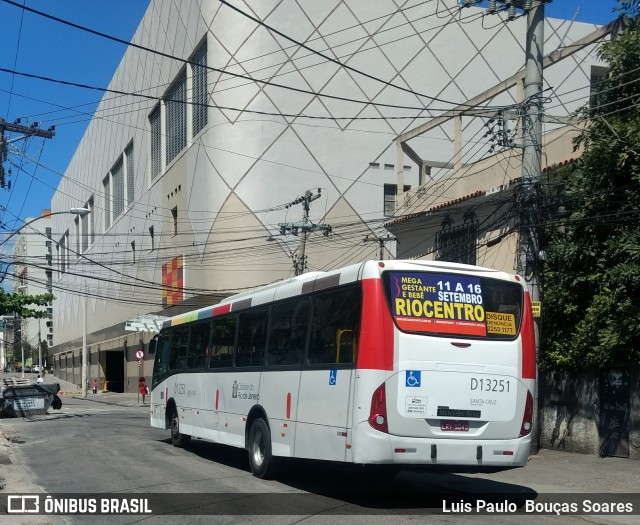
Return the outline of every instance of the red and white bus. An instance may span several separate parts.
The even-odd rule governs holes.
[[[309,273],[231,297],[215,305],[166,320],[157,338],[151,397],[151,426],[170,430],[174,446],[183,446],[193,437],[247,449],[253,475],[272,478],[282,458],[305,458],[366,465],[473,467],[482,470],[526,465],[530,451],[536,372],[533,320],[528,294],[520,277],[481,267],[431,261],[371,261],[327,272]]]

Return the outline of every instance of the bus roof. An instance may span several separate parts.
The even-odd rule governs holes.
[[[383,270],[423,271],[427,269],[460,273],[471,273],[478,276],[484,276],[511,281],[516,280],[514,275],[488,268],[444,261],[424,260],[391,260],[379,261],[372,260],[325,272],[321,271],[307,273],[284,280],[264,285],[227,297],[217,304],[175,316],[164,322],[163,328],[210,317],[268,303],[274,301],[357,281],[363,278],[378,278]]]

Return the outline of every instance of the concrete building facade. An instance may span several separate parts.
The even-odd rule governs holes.
[[[26,218],[16,238],[13,249],[13,293],[36,296],[53,292],[54,267],[52,254],[53,248],[50,209],[44,209],[40,217],[32,217]],[[21,340],[36,352],[41,341],[46,341],[49,348],[54,345],[53,319],[53,301],[46,306],[33,306],[34,310],[47,312],[44,319],[24,319],[20,320]],[[43,361],[47,360],[47,351],[43,356]]]
[[[52,217],[54,237],[54,354],[57,366],[70,380],[80,378],[82,334],[88,334],[89,376],[112,381],[114,389],[134,390],[139,375],[152,369],[146,346],[151,334],[126,333],[124,322],[142,313],[167,314],[216,302],[224,295],[293,275],[292,259],[301,255],[303,211],[298,199],[308,191],[313,196],[307,226],[328,225],[332,228],[310,233],[305,243],[305,270],[324,270],[379,256],[378,236],[383,223],[403,212],[405,192],[451,175],[450,168],[428,173],[410,162],[398,164],[394,141],[398,135],[469,100],[518,71],[524,62],[524,18],[508,23],[500,14],[489,18],[482,9],[461,9],[456,1],[332,0],[323,2],[283,0],[231,2],[231,6],[212,0],[185,2],[152,0],[52,200],[52,209],[57,212],[83,206],[92,212],[82,218],[62,213]],[[444,167],[456,159],[467,165],[489,157],[483,118],[463,117],[457,130],[449,123],[416,140],[423,154]],[[597,61],[594,43],[545,73],[555,115],[566,116],[584,101]],[[568,46],[597,29],[593,26],[561,20],[547,20],[545,51]],[[484,109],[515,107],[522,101],[521,87],[514,86],[482,104]],[[386,243],[382,254],[392,258],[396,246]],[[141,364],[133,357],[139,348],[146,352]],[[87,311],[87,328],[79,322]],[[547,132],[560,127],[547,123]]]

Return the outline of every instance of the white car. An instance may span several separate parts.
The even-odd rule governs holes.
[[[36,364],[32,366],[31,371],[35,373],[39,373],[40,372],[39,365]]]

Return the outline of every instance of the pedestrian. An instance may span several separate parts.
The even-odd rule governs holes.
[[[147,389],[144,377],[140,377],[139,382],[139,392],[142,396],[143,405],[144,403],[145,405],[145,400],[147,393]]]
[[[94,378],[92,384],[93,394],[97,394],[98,382],[96,378]]]
[[[43,378],[39,375],[37,377],[36,383],[39,384],[43,384],[44,382]]]

